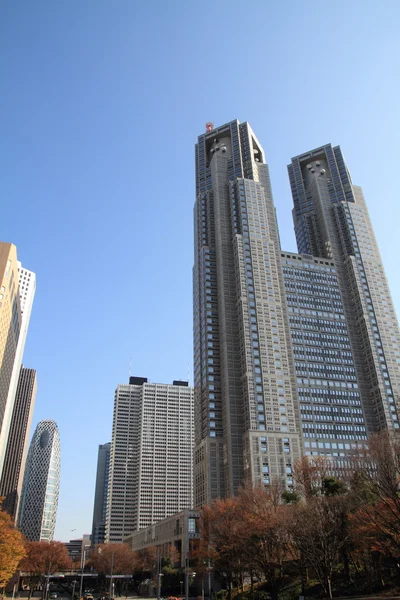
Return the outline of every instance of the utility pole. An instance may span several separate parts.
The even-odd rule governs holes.
[[[110,585],[109,594],[110,600],[113,598],[113,575],[114,561],[114,557],[115,553],[113,550],[111,558],[111,566],[110,581]]]
[[[86,550],[83,550],[81,564],[81,569],[80,588],[79,594],[80,600],[82,597],[83,586],[84,568],[85,564]]]

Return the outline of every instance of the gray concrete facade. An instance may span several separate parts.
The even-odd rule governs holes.
[[[110,462],[110,458],[111,442],[99,445],[96,476],[94,503],[92,528],[91,543],[93,546],[104,543],[105,539],[106,512]]]
[[[146,378],[130,377],[130,384],[118,385],[115,395],[106,516],[106,542],[122,542],[125,537],[135,531],[142,529],[193,505],[193,448],[194,438],[193,399],[193,388],[186,382],[175,381],[171,384],[149,383]]]
[[[292,465],[301,455],[300,425],[295,373],[293,361],[278,231],[267,165],[262,148],[248,123],[232,122],[199,136],[196,148],[195,257],[194,268],[194,352],[196,441],[194,463],[195,485],[195,506],[200,506],[220,496],[233,496],[245,480],[268,485],[275,479],[283,480],[290,488]]]
[[[394,430],[399,428],[398,418],[400,391],[400,332],[381,258],[361,188],[352,184],[351,178],[340,148],[327,145],[295,157],[288,167],[294,203],[293,217],[299,251],[314,254],[334,261],[344,310],[368,434],[384,429]]]

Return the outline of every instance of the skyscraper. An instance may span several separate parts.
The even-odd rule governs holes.
[[[8,402],[10,385],[12,381],[13,370],[21,326],[21,312],[18,279],[18,268],[16,247],[12,244],[0,242],[0,475],[2,467],[12,411],[12,407]]]
[[[16,349],[13,367],[7,398],[2,430],[0,436],[0,476],[1,478],[6,453],[10,427],[13,412],[16,399],[17,388],[29,324],[36,287],[36,274],[22,267],[21,263],[18,262],[19,295],[21,312],[21,321],[20,332]],[[26,436],[29,437],[29,427],[26,431]]]
[[[268,485],[276,477],[291,488],[293,462],[302,454],[324,454],[332,458],[334,468],[344,468],[348,454],[364,444],[371,433],[384,429],[399,429],[400,375],[400,333],[381,259],[361,189],[353,185],[340,148],[327,145],[293,158],[288,168],[294,203],[293,215],[299,254],[281,251],[267,167],[263,151],[249,125],[235,121],[214,129],[211,123],[196,145],[196,170],[194,308],[195,417],[196,431],[194,470],[196,507],[219,496],[232,496],[245,480]]]
[[[193,498],[193,390],[186,382],[174,381],[172,385],[149,383],[146,378],[130,377],[130,383],[126,385],[118,385],[115,394],[106,520],[106,542],[122,542],[124,538],[134,531],[141,529],[192,506]]]
[[[28,369],[21,367],[8,440],[3,470],[0,482],[0,495],[5,497],[2,508],[11,514],[14,519],[17,515],[27,455],[29,434],[33,415],[37,386],[36,371],[32,369]]]
[[[53,539],[56,521],[59,491],[60,469],[60,439],[57,424],[52,420],[43,420],[38,423],[31,442],[26,463],[18,520],[18,527],[28,540],[33,541],[45,540],[49,541]]]
[[[359,390],[366,428],[369,434],[383,429],[394,430],[399,428],[400,356],[400,333],[388,284],[361,188],[353,184],[340,147],[328,144],[293,158],[288,168],[294,204],[293,215],[297,242],[299,251],[334,261],[354,363],[355,377]]]
[[[301,455],[299,411],[278,231],[268,171],[263,150],[249,125],[236,120],[199,136],[196,151],[195,256],[194,273],[194,348],[196,445],[194,462],[195,480],[195,506],[199,506],[219,496],[232,496],[245,480],[267,484],[274,478],[284,479],[291,486],[292,465]]]
[[[97,467],[94,503],[91,542],[93,546],[104,543],[105,539],[105,530],[108,486],[110,462],[110,455],[111,443],[107,443],[105,444],[99,445]]]

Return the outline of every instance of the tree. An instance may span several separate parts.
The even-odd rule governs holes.
[[[351,493],[356,508],[352,519],[354,530],[362,531],[365,538],[369,540],[370,549],[400,559],[400,439],[398,435],[387,432],[383,432],[371,437],[367,447],[353,459],[353,474],[350,484]]]
[[[254,488],[247,486],[240,491],[239,498],[239,505],[241,509],[242,535],[242,546],[244,554],[247,558],[245,562],[262,575],[267,584],[272,600],[276,600],[284,581],[284,566],[292,557],[287,516],[287,506],[277,503],[276,497],[282,497],[282,491],[276,493],[276,486],[272,486],[271,491],[261,487]]]
[[[240,547],[243,539],[242,536],[243,527],[239,517],[239,499],[237,497],[224,500],[218,499],[212,502],[210,506],[203,507],[202,516],[202,540],[201,547],[203,551],[203,560],[209,560],[215,570],[219,572],[224,578],[226,582],[228,590],[228,599],[231,600],[231,592],[232,584],[235,578],[242,570]]]
[[[137,561],[135,553],[131,550],[127,544],[113,543],[97,545],[93,553],[88,562],[98,573],[105,576],[111,574],[111,567],[114,574],[132,574],[135,570]]]
[[[26,551],[26,555],[20,563],[20,569],[28,573],[39,582],[43,583],[47,575],[61,570],[66,569],[70,566],[70,559],[66,547],[62,542],[54,541],[41,541],[35,542],[27,541],[25,547]]]
[[[342,495],[335,496],[320,496],[309,498],[306,503],[299,504],[293,507],[290,529],[293,544],[308,566],[314,570],[325,591],[327,597],[332,598],[332,575],[338,559],[339,554],[348,542],[349,534],[346,525],[348,498]]]
[[[16,529],[10,515],[6,512],[0,509],[0,588],[3,588],[18,568],[18,564],[25,555],[24,539],[21,533]],[[2,501],[0,499],[0,507]]]
[[[296,492],[307,499],[319,495],[323,492],[323,482],[329,475],[332,470],[332,464],[326,456],[304,456],[295,464],[293,469]]]

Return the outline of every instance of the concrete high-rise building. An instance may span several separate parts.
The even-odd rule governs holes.
[[[28,448],[29,435],[36,396],[37,384],[36,371],[32,369],[27,369],[21,366],[8,440],[5,457],[4,466],[0,482],[0,495],[5,497],[2,507],[5,510],[14,518],[16,517],[20,498]]]
[[[2,467],[9,430],[9,426],[13,407],[9,403],[9,392],[12,381],[13,372],[21,326],[21,311],[18,278],[17,248],[11,243],[0,242],[0,475]]]
[[[31,442],[26,463],[18,520],[18,527],[27,539],[31,541],[38,541],[42,540],[49,541],[53,539],[57,513],[59,492],[60,470],[60,439],[57,424],[52,420],[43,420],[38,423]]]
[[[293,357],[297,379],[297,390],[300,407],[304,450],[306,454],[322,454],[334,457],[336,468],[340,469],[344,467],[344,457],[358,446],[362,445],[367,437],[364,414],[347,323],[345,316],[335,264],[330,260],[304,255],[282,252],[282,259],[290,326],[293,348]]]
[[[327,262],[334,261],[344,316],[348,331],[349,344],[354,363],[351,368],[359,395],[368,434],[384,429],[394,430],[399,428],[400,374],[400,334],[398,324],[382,262],[361,188],[353,184],[340,147],[328,144],[293,158],[288,168],[294,204],[293,215],[298,248],[299,252],[321,257]],[[318,435],[315,428],[311,435]],[[315,411],[314,404],[310,402],[310,406]]]
[[[93,518],[91,541],[93,546],[104,543],[105,539],[106,510],[107,506],[107,498],[110,463],[110,455],[111,443],[108,443],[99,445],[98,451],[97,472],[96,477]]]
[[[2,427],[0,435],[0,476],[1,478],[6,453],[11,421],[16,398],[17,388],[29,324],[36,287],[36,274],[24,268],[18,261],[18,281],[21,316],[21,321],[20,330],[8,392]],[[29,438],[29,427],[25,433]]]
[[[134,531],[141,529],[192,506],[193,498],[193,470],[192,466],[194,433],[193,414],[193,390],[186,382],[174,381],[172,385],[149,383],[146,378],[130,377],[130,383],[126,385],[118,385],[115,394],[106,520],[106,542],[122,542],[124,538]]]
[[[299,254],[281,251],[278,230],[264,153],[249,125],[235,121],[214,129],[211,123],[196,145],[196,173],[194,303],[195,422],[196,428],[194,471],[196,507],[219,496],[233,496],[244,481],[269,483],[276,477],[291,487],[293,462],[302,454],[324,454],[332,457],[335,468],[343,468],[348,454],[364,444],[370,434],[383,429],[399,429],[400,375],[400,333],[387,281],[361,189],[353,185],[340,148],[327,145],[293,158],[288,168],[294,203],[293,215]]]
[[[236,120],[199,136],[196,151],[195,255],[194,272],[194,341],[195,423],[196,439],[194,464],[195,486],[195,506],[200,506],[217,497],[234,495],[244,480],[268,485],[272,479],[279,478],[291,486],[292,466],[301,454],[299,411],[278,231],[268,169],[262,147],[248,124]]]

